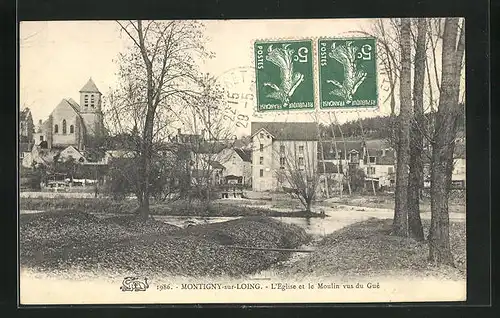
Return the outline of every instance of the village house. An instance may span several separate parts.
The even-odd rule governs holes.
[[[252,158],[251,157],[252,155],[250,150],[235,148],[224,148],[221,152],[217,154],[217,161],[221,163],[225,168],[223,172],[224,183],[231,184],[238,184],[247,186],[251,186],[252,176],[251,162]]]
[[[337,180],[342,180],[340,174],[348,174],[349,170],[352,172],[358,169],[364,171],[366,186],[372,188],[372,181],[374,186],[377,190],[381,187],[393,187],[395,180],[394,174],[395,162],[395,151],[387,145],[384,140],[350,141],[323,141],[318,150],[318,171],[323,178],[324,174]]]
[[[299,122],[251,122],[251,128],[252,150],[252,189],[255,191],[279,191],[286,187],[290,186],[288,181],[281,176],[278,169],[285,169],[288,165],[292,164],[299,170],[307,170],[316,169],[317,165],[317,127],[315,123]]]
[[[33,140],[34,126],[32,117],[31,112],[29,108],[24,108],[19,114],[19,159],[21,164],[26,156],[28,156],[33,146]]]
[[[372,182],[376,189],[394,186],[395,151],[382,140],[352,141],[325,141],[324,137],[319,140],[317,123],[297,122],[278,123],[274,122],[252,122],[251,131],[253,153],[252,158],[252,176],[253,180],[252,187],[254,191],[282,191],[284,187],[290,187],[289,181],[283,179],[279,169],[313,171],[319,174],[319,191],[323,191],[324,177],[341,182],[342,178],[348,171],[363,170],[366,182],[371,186]]]
[[[19,130],[20,142],[27,143],[32,143],[34,130],[34,125],[31,112],[29,108],[25,108],[20,112],[19,117]]]
[[[238,140],[233,140],[224,142],[207,140],[205,134],[187,134],[178,129],[176,136],[171,136],[169,139],[171,143],[183,146],[185,148],[179,148],[187,152],[186,160],[189,160],[189,169],[193,184],[208,184],[217,185],[231,183],[235,183],[243,185],[251,185],[251,158],[250,151],[234,147]]]
[[[34,131],[32,139],[34,145],[30,156],[25,156],[22,162],[23,166],[30,167],[34,163],[43,163],[52,159],[49,157],[70,147],[73,147],[66,152],[72,152],[74,158],[79,159],[84,156],[85,145],[88,139],[94,136],[98,136],[104,132],[103,117],[101,108],[102,102],[102,95],[91,78],[80,90],[80,104],[70,98],[62,100],[53,110],[45,121],[39,120],[38,124]]]

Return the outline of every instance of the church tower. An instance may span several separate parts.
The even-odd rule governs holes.
[[[85,127],[86,134],[93,136],[100,135],[103,131],[103,116],[101,108],[102,96],[101,92],[100,92],[91,77],[80,91],[80,113],[84,123]]]

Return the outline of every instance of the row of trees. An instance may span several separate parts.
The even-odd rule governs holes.
[[[428,239],[430,248],[429,257],[431,261],[453,265],[453,259],[450,251],[448,201],[450,191],[453,168],[453,154],[458,127],[463,124],[463,109],[464,100],[460,100],[461,76],[464,64],[465,38],[464,19],[450,18],[414,19],[405,18],[401,19],[378,20],[372,31],[363,33],[377,37],[380,60],[383,74],[390,87],[388,94],[390,101],[393,134],[391,138],[397,154],[395,206],[393,231],[395,235],[412,237],[422,241],[424,237],[420,218],[419,193],[423,185],[423,158],[425,148],[431,148],[431,227]],[[396,120],[397,101],[399,95],[399,113]],[[424,115],[429,111],[431,116]]]

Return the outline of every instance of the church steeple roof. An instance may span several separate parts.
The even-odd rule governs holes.
[[[84,85],[80,91],[81,92],[95,92],[100,93],[100,92],[92,79],[93,78],[89,78],[88,82]]]

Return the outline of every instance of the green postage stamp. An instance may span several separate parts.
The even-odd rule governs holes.
[[[274,111],[299,110],[314,109],[314,96],[313,59],[312,40],[278,40],[276,41],[261,41],[255,42],[254,47],[256,73],[257,103],[257,111],[261,112]]]
[[[344,39],[319,39],[318,44],[319,72],[319,96],[321,109],[350,107],[348,108],[355,108],[376,107],[378,102],[377,78],[376,73],[376,44],[374,38],[346,38]]]

